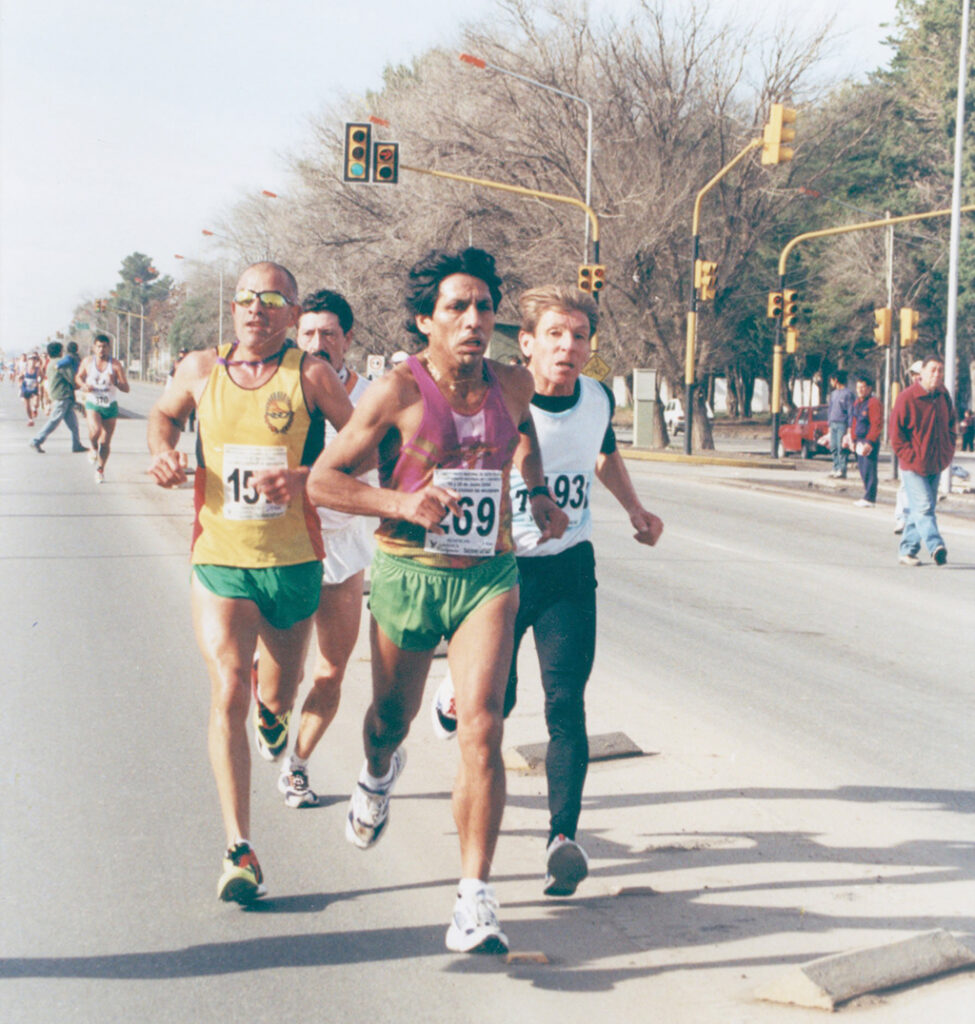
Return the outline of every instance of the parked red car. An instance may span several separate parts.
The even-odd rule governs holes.
[[[804,459],[811,459],[817,454],[829,454],[829,428],[826,405],[798,407],[788,421],[779,427],[778,456],[782,457],[789,454],[801,453]]]

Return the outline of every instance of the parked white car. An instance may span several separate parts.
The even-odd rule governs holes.
[[[673,435],[683,432],[685,423],[683,404],[680,398],[672,398],[665,403],[663,415],[668,433]],[[710,405],[706,404],[708,420],[713,421],[714,415]]]

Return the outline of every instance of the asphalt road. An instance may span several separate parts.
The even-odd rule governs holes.
[[[975,525],[961,515],[943,518],[951,560],[944,569],[898,567],[888,507],[858,511],[846,497],[795,486],[798,472],[630,462],[639,492],[667,526],[656,550],[636,546],[621,511],[601,492],[595,505],[601,640],[590,692],[590,734],[625,732],[646,756],[592,765],[580,837],[592,857],[592,875],[572,901],[540,896],[546,819],[543,777],[509,772],[509,804],[493,873],[514,951],[545,953],[547,964],[449,955],[442,944],[459,863],[448,801],[457,750],[430,737],[425,709],[409,738],[410,762],[394,797],[388,836],[365,854],[342,839],[345,804],[361,759],[359,727],[368,692],[368,651],[360,638],[337,721],[312,760],[312,785],[324,794],[323,807],[299,812],[285,809],[275,788],[276,769],[254,759],[254,840],[269,882],[270,898],[250,913],[214,899],[223,835],[205,749],[207,686],[190,629],[187,598],[190,491],[162,492],[145,478],[144,421],[123,419],[102,488],[61,427],[35,455],[11,387],[0,394],[0,492],[4,702],[0,738],[7,768],[0,806],[0,1020],[43,1022],[178,1021],[591,1021],[596,1017],[716,1023],[821,1020],[819,1014],[756,1002],[753,990],[793,963],[940,927],[975,941],[973,634]],[[967,1020],[975,1003],[975,975],[963,974],[856,1002],[847,1009],[866,1021]],[[522,654],[522,697],[506,731],[506,749],[545,740],[531,647]]]

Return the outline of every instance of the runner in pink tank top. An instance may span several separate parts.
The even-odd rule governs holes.
[[[466,249],[458,253],[432,252],[411,269],[406,300],[414,333],[427,344],[423,351],[376,382],[363,397],[346,427],[317,461],[308,479],[308,494],[316,504],[382,519],[370,585],[373,697],[364,722],[365,761],[350,802],[346,826],[348,841],[365,850],[386,832],[391,791],[406,762],[404,740],[421,703],[423,689],[437,642],[447,636],[456,688],[461,761],[453,796],[454,817],[460,841],[462,875],[445,944],[457,952],[504,952],[508,943],[497,919],[497,902],[488,880],[505,800],[501,706],[512,649],[513,623],[518,604],[517,570],[511,549],[507,478],[513,460],[529,488],[532,511],[543,537],[562,535],[567,521],[548,494],[529,408],[533,390],[531,375],[521,367],[488,363],[484,357],[502,292],[492,256],[478,249]],[[383,487],[370,487],[355,478],[377,453]]]

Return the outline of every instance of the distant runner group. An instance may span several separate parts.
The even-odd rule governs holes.
[[[161,487],[177,486],[187,480],[186,457],[178,449],[179,435],[193,411],[198,422],[191,588],[191,617],[212,686],[208,743],[228,843],[217,888],[220,899],[246,904],[266,894],[264,877],[251,841],[249,716],[260,756],[282,762],[278,785],[289,808],[315,804],[308,761],[337,712],[344,672],[358,635],[365,569],[371,565],[369,594],[372,696],[363,724],[364,761],[347,808],[345,837],[364,850],[387,832],[392,791],[406,764],[405,739],[418,712],[436,647],[446,639],[449,677],[435,696],[432,712],[437,734],[457,737],[460,760],[452,800],[460,848],[460,878],[445,943],[451,951],[499,953],[508,949],[490,876],[506,798],[501,748],[504,718],[515,706],[517,647],[530,626],[538,649],[550,741],[547,764],[550,816],[543,887],[548,896],[570,896],[588,872],[588,859],[576,835],[588,759],[584,692],[595,654],[596,616],[590,492],[595,475],[627,511],[638,543],[655,545],[664,526],[638,499],[612,433],[612,394],[581,374],[599,314],[591,295],[558,285],[532,289],[521,298],[520,352],[528,367],[486,359],[503,285],[491,254],[470,247],[458,252],[431,251],[411,269],[404,296],[415,353],[370,385],[345,363],[355,323],[347,301],[335,291],[317,290],[301,301],[294,275],[274,262],[257,263],[242,272],[232,301],[235,340],[217,350],[191,352],[182,358],[149,419],[150,474]],[[317,644],[314,675],[289,750],[291,719],[312,634]],[[111,431],[92,435],[103,467]],[[97,383],[102,364],[94,354],[82,380]]]

